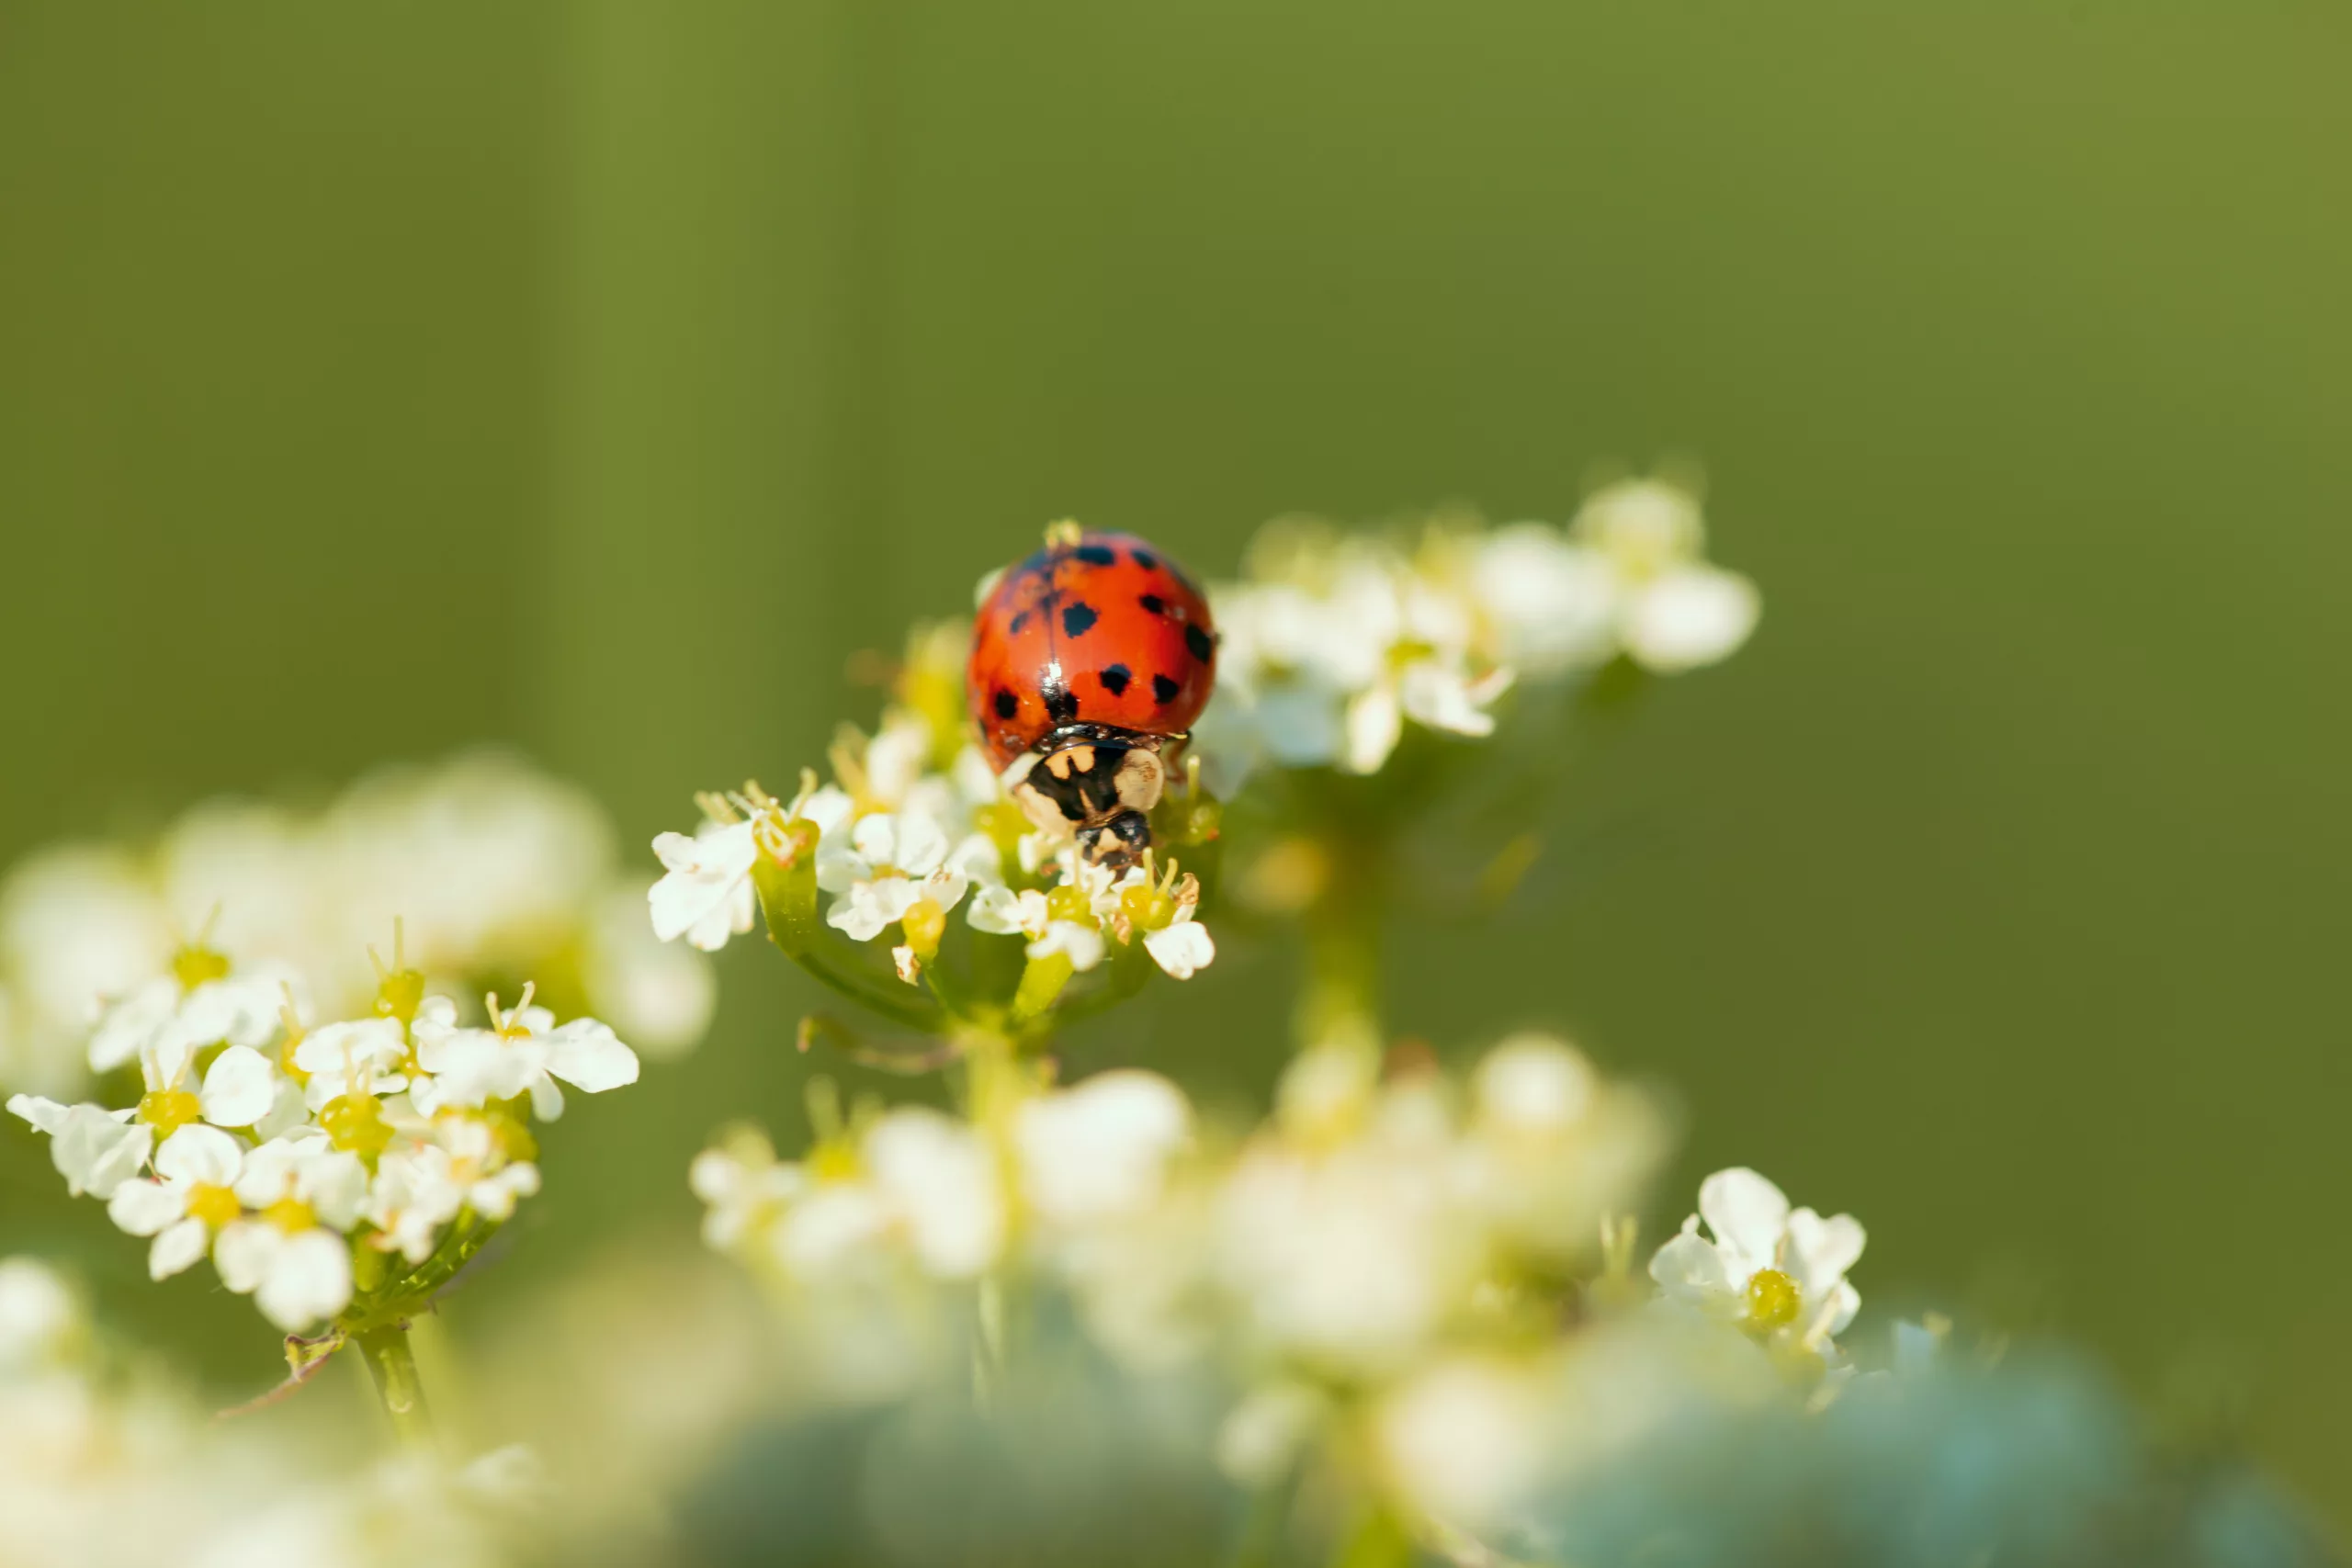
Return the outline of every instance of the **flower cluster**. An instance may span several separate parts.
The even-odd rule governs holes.
[[[1217,1452],[1235,1481],[1267,1487],[1305,1466],[1379,1460],[1375,1474],[1351,1477],[1436,1518],[1485,1521],[1538,1472],[1555,1438],[1555,1390],[1589,1371],[1571,1326],[1656,1321],[1668,1346],[1674,1324],[1720,1340],[1700,1359],[1736,1380],[1818,1401],[1849,1369],[1832,1337],[1849,1326],[1859,1298],[1844,1277],[1862,1248],[1860,1224],[1792,1209],[1770,1182],[1745,1169],[1709,1178],[1691,1224],[1660,1248],[1639,1280],[1631,1217],[1665,1147],[1663,1118],[1644,1091],[1607,1079],[1564,1041],[1524,1033],[1498,1043],[1459,1086],[1422,1053],[1331,1043],[1303,1052],[1284,1075],[1274,1117],[1238,1143],[1219,1138],[1166,1078],[1122,1068],[1057,1089],[1031,1073],[986,1080],[967,1120],[923,1108],[865,1108],[845,1118],[819,1100],[820,1140],[803,1159],[781,1162],[763,1136],[741,1130],[698,1157],[692,1173],[709,1244],[744,1261],[794,1305],[793,1330],[845,1337],[817,1360],[849,1360],[846,1336],[873,1340],[877,1318],[936,1313],[935,1292],[1012,1279],[1068,1293],[1096,1343],[1137,1372],[1209,1370],[1237,1389]],[[846,1298],[857,1310],[811,1314],[808,1303]]]
[[[28,1258],[0,1258],[0,1560],[17,1568],[96,1568],[162,1561],[206,1564],[303,1562],[320,1568],[360,1568],[424,1562],[475,1568],[513,1560],[502,1544],[499,1521],[514,1519],[539,1490],[529,1452],[508,1448],[454,1469],[415,1454],[345,1472],[313,1451],[292,1452],[247,1429],[226,1429],[174,1387],[128,1374],[96,1331],[75,1292],[51,1267]]]
[[[695,953],[653,942],[645,931],[638,880],[622,873],[611,823],[585,794],[499,753],[368,776],[317,812],[225,799],[197,806],[146,846],[65,845],[28,857],[0,886],[0,1086],[50,1096],[82,1093],[88,1078],[84,1049],[97,1006],[159,973],[194,931],[213,946],[305,976],[329,1017],[365,1011],[375,989],[364,946],[400,919],[411,962],[448,994],[471,996],[526,974],[567,1008],[607,1018],[650,1052],[673,1055],[701,1039],[716,1000],[710,966]],[[266,986],[262,1017],[275,1018],[275,986]]]
[[[972,740],[961,697],[961,627],[921,627],[911,640],[894,701],[872,737],[848,728],[831,752],[831,781],[806,773],[797,795],[783,803],[750,784],[740,793],[699,796],[706,818],[694,834],[662,833],[652,844],[665,873],[648,896],[654,935],[711,952],[751,929],[763,903],[772,939],[833,985],[906,1019],[906,1005],[875,994],[868,975],[820,942],[818,904],[822,894],[821,925],[857,945],[891,938],[891,968],[900,983],[928,989],[942,1016],[983,1012],[1019,1028],[1045,1011],[1072,977],[1111,964],[1134,983],[1138,961],[1187,979],[1215,958],[1215,942],[1196,917],[1202,885],[1174,857],[1215,837],[1215,809],[1192,779],[1179,779],[1155,816],[1156,840],[1170,853],[1116,872],[1085,862],[1067,837],[1057,841],[1033,827]],[[935,969],[956,910],[974,934],[1018,940],[1028,966],[1013,997],[985,998]]]
[[[120,1230],[150,1239],[149,1273],[160,1280],[210,1257],[221,1280],[288,1334],[349,1319],[397,1321],[421,1306],[539,1184],[531,1120],[552,1121],[563,1109],[562,1083],[593,1094],[636,1081],[639,1060],[605,1024],[585,1017],[560,1025],[526,992],[512,1010],[489,998],[486,1027],[461,1026],[457,1007],[395,951],[367,1016],[343,1021],[306,1023],[306,991],[282,966],[237,969],[216,949],[190,944],[173,956],[170,972],[134,987],[104,1010],[88,1048],[96,1070],[135,1066],[143,1091],[129,1108],[17,1094],[6,1108],[51,1138],[52,1160],[73,1192],[99,1198]]]
[[[1269,527],[1253,547],[1248,579],[1211,589],[1220,641],[1217,698],[1197,731],[1214,788],[1229,795],[1256,766],[1334,767],[1355,774],[1379,772],[1400,740],[1407,722],[1450,734],[1482,738],[1494,730],[1496,703],[1519,681],[1553,682],[1589,672],[1621,656],[1655,673],[1679,672],[1732,654],[1753,630],[1760,604],[1752,582],[1704,560],[1704,525],[1695,495],[1659,479],[1614,483],[1591,496],[1566,530],[1531,521],[1490,529],[1441,518],[1408,548],[1385,538],[1342,535],[1317,522],[1290,521]]]

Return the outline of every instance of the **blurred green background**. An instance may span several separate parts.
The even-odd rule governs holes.
[[[1460,1049],[1521,1021],[1563,1024],[1609,1063],[1677,1086],[1690,1136],[1662,1223],[1701,1170],[1747,1162],[1871,1227],[1860,1283],[1878,1307],[1940,1301],[2057,1328],[2096,1346],[2160,1408],[2244,1409],[2256,1450],[2346,1521],[2352,1261],[2328,1218],[2347,1187],[2341,898],[2352,876],[2343,732],[2352,332],[2352,21],[2321,5],[1193,4],[888,3],[163,7],[0,0],[0,860],[62,833],[151,824],[206,793],[336,782],[377,761],[505,739],[594,787],[636,841],[689,818],[691,789],[754,773],[778,785],[876,699],[843,673],[1065,513],[1143,532],[1219,576],[1260,519],[1296,508],[1365,517],[1459,497],[1502,516],[1566,516],[1595,461],[1703,460],[1719,557],[1764,585],[1763,629],[1726,669],[1668,684],[1576,774],[1548,902],[1478,929],[1414,931],[1394,952],[1398,1024]],[[689,1223],[683,1163],[718,1120],[798,1117],[789,1025],[814,988],[769,953],[728,953],[719,1032],[698,1058],[567,1118],[513,1275],[547,1280],[601,1245]],[[196,1275],[149,1288],[137,1245],[62,1198],[19,1127],[0,1134],[2,1247],[74,1252],[120,1312],[236,1384],[267,1378],[268,1329]],[[1240,1092],[1263,1089],[1280,1044],[1290,955],[1238,951],[1125,1042]],[[1212,1048],[1189,1019],[1261,1019]]]

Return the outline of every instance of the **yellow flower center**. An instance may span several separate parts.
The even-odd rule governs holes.
[[[1135,929],[1141,931],[1155,931],[1165,928],[1173,921],[1177,906],[1174,897],[1153,884],[1139,882],[1123,889],[1120,898],[1121,912]]]
[[[296,1235],[314,1227],[318,1222],[311,1207],[289,1193],[262,1211],[262,1218],[288,1235]]]
[[[916,900],[902,918],[901,924],[908,944],[919,957],[928,959],[937,953],[946,924],[946,915],[935,900],[926,897]]]
[[[405,1026],[413,1022],[424,998],[426,981],[424,975],[414,969],[404,968],[383,974],[374,1009],[379,1015],[397,1019]]]
[[[1050,890],[1045,897],[1048,919],[1090,925],[1093,924],[1091,909],[1083,891],[1075,884],[1063,884]]]
[[[227,957],[218,952],[196,943],[190,943],[180,948],[172,958],[172,969],[184,992],[192,992],[203,984],[224,977],[230,973],[231,964]]]
[[[1801,1291],[1792,1277],[1778,1269],[1758,1269],[1749,1280],[1747,1290],[1747,1324],[1758,1332],[1770,1332],[1794,1323],[1801,1309]]]
[[[191,1188],[187,1201],[187,1213],[216,1231],[237,1218],[243,1210],[240,1201],[230,1188],[208,1183],[198,1183]]]
[[[362,1093],[339,1096],[330,1100],[320,1113],[320,1123],[334,1145],[371,1162],[384,1152],[394,1134],[384,1117],[379,1101],[371,1095]]]
[[[855,1179],[861,1171],[854,1148],[846,1140],[828,1139],[818,1144],[808,1157],[807,1167],[811,1176],[820,1182],[846,1181]]]
[[[182,1089],[166,1089],[149,1092],[141,1097],[137,1111],[138,1119],[153,1127],[157,1143],[166,1139],[182,1127],[201,1120],[201,1104],[198,1094]]]

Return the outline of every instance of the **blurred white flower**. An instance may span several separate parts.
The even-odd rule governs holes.
[[[1543,1370],[1495,1357],[1461,1355],[1442,1359],[1419,1371],[1382,1399],[1373,1426],[1388,1483],[1425,1515],[1456,1528],[1475,1529],[1493,1523],[1524,1496],[1543,1474],[1553,1393]]]
[[[1022,1103],[1015,1117],[1012,1139],[1023,1200],[1034,1213],[1054,1226],[1090,1224],[1141,1211],[1159,1200],[1169,1162],[1192,1138],[1191,1109],[1181,1090],[1164,1077],[1139,1070],[1123,1069],[1099,1074],[1069,1089],[1041,1095]]]
[[[52,1267],[31,1258],[0,1258],[0,1379],[62,1359],[70,1350],[82,1328],[80,1305],[73,1291]]]
[[[1702,1184],[1698,1211],[1651,1260],[1650,1273],[1669,1298],[1736,1323],[1773,1345],[1831,1356],[1834,1337],[1852,1322],[1860,1304],[1859,1293],[1845,1277],[1864,1251],[1864,1228],[1850,1214],[1824,1218],[1809,1208],[1792,1210],[1779,1188],[1751,1169],[1737,1168],[1713,1173]]]

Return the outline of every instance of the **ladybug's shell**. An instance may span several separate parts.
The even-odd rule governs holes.
[[[1001,770],[1059,728],[1091,723],[1164,737],[1187,731],[1209,699],[1214,679],[1215,637],[1205,600],[1190,577],[1148,542],[1128,534],[1085,533],[1074,542],[1056,542],[1007,570],[977,614],[967,696],[974,720],[995,764]]]

